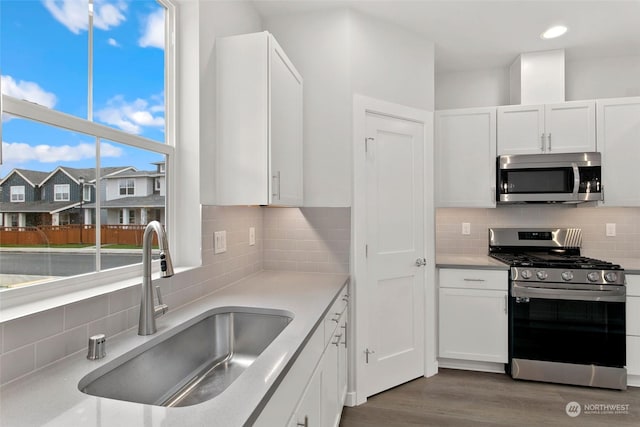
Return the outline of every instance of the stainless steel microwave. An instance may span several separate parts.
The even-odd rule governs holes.
[[[581,153],[525,154],[521,155],[506,155],[497,157],[497,169],[496,198],[498,203],[574,203],[603,200],[603,191],[601,179],[601,154],[596,152],[585,152]]]

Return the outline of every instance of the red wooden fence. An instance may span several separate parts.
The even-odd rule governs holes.
[[[64,225],[59,226],[17,227],[0,227],[0,245],[14,245],[21,246],[44,245],[87,244],[96,244],[96,225]],[[125,245],[142,246],[142,239],[146,225],[102,225],[100,229],[100,237],[102,245],[116,244]],[[154,244],[158,243],[154,234]]]

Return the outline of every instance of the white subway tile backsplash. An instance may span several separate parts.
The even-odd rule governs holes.
[[[619,208],[555,205],[524,205],[522,206],[501,206],[494,209],[473,209],[441,208],[436,210],[436,248],[439,253],[479,255],[486,254],[488,247],[488,228],[495,227],[574,227],[581,228],[583,232],[583,241],[582,252],[586,255],[605,259],[630,258],[640,257],[640,208]],[[617,236],[608,238],[605,234],[605,223],[617,223]],[[472,234],[466,237],[460,233],[460,222],[471,222]]]
[[[4,324],[3,352],[5,353],[28,344],[33,343],[39,340],[59,333],[63,331],[64,323],[64,308],[57,308],[8,322]]]
[[[133,307],[140,304],[141,292],[141,286],[136,286],[131,288],[126,288],[112,293],[108,295],[109,303],[109,313],[116,313]]]
[[[35,362],[35,367],[40,368],[62,358],[74,353],[87,347],[88,341],[87,327],[83,325],[47,339],[37,342],[35,346],[36,357]]]
[[[32,344],[27,346],[5,353],[0,356],[0,384],[4,384],[30,372],[35,369],[35,345]]]
[[[65,306],[65,329],[71,329],[78,326],[106,316],[109,311],[109,295],[102,295]]]

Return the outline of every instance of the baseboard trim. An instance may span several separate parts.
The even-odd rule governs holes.
[[[356,395],[356,393],[354,392],[348,392],[345,399],[344,406],[350,407],[354,407],[357,406]]]
[[[446,368],[455,369],[476,371],[496,373],[505,373],[505,368],[503,363],[487,362],[452,359],[440,358],[438,361],[439,368]]]

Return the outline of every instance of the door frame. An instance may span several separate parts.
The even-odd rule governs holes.
[[[435,274],[435,238],[434,159],[433,112],[418,109],[365,96],[354,94],[353,103],[353,143],[352,147],[353,169],[353,200],[351,214],[351,235],[351,273],[352,291],[354,295],[351,316],[351,333],[354,341],[351,347],[353,351],[350,356],[349,373],[350,386],[346,401],[346,406],[355,406],[366,402],[367,397],[363,388],[365,359],[363,350],[367,347],[368,335],[367,324],[368,314],[367,299],[359,296],[366,292],[367,272],[365,249],[367,231],[366,200],[366,158],[365,154],[366,116],[370,113],[416,122],[423,125],[424,133],[424,220],[424,234],[426,266],[423,270],[425,287],[424,291],[425,347],[424,373],[426,378],[435,375],[438,371],[436,355],[436,336],[437,326]]]

